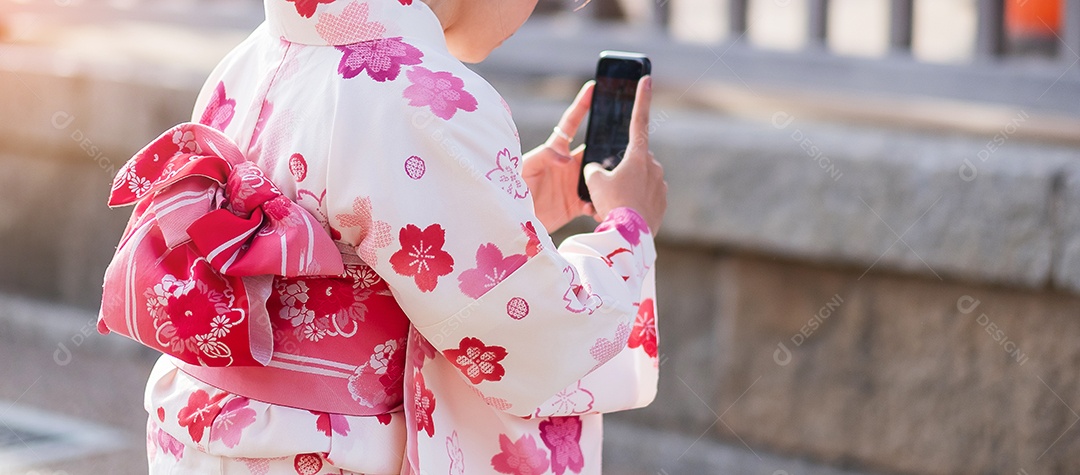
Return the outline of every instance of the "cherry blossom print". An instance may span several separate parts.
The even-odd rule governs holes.
[[[412,5],[413,1],[414,0],[399,0],[399,2],[401,5],[406,6]]]
[[[236,100],[227,98],[224,82],[219,82],[205,109],[200,121],[201,124],[211,127],[220,131],[224,131],[231,122],[235,113],[236,105]]]
[[[376,416],[379,423],[383,425],[390,425],[393,419],[393,415],[390,413],[384,413]]]
[[[175,353],[192,353],[209,358],[231,360],[232,354],[230,347],[222,341],[229,333],[230,329],[245,319],[243,311],[234,308],[234,291],[224,280],[206,278],[181,280],[167,273],[160,282],[146,291],[147,309],[154,322],[157,342]]]
[[[323,460],[318,454],[310,453],[296,455],[294,459],[294,468],[298,475],[316,475],[323,469]]]
[[[563,475],[568,470],[574,473],[581,473],[584,465],[584,458],[580,444],[582,429],[582,424],[579,417],[575,416],[567,417],[553,417],[539,423],[540,437],[551,453],[551,468],[555,475]]]
[[[420,66],[416,66],[405,73],[412,84],[404,90],[403,97],[409,100],[409,105],[417,107],[429,107],[434,115],[448,121],[460,110],[471,112],[477,110],[478,104],[476,98],[464,89],[464,81],[449,72],[434,72]]]
[[[521,158],[513,156],[508,149],[504,149],[497,154],[496,162],[497,167],[486,174],[487,178],[516,199],[523,199],[527,197],[529,192],[527,185],[521,175]]]
[[[344,415],[338,414],[333,414],[322,412],[310,411],[316,418],[316,429],[328,437],[332,437],[332,433],[336,433],[342,436],[347,436],[350,430],[350,426],[348,420]]]
[[[454,431],[451,436],[446,438],[446,446],[448,457],[450,460],[449,475],[464,475],[465,471],[464,464],[464,455],[459,442],[457,431]]]
[[[389,224],[383,221],[373,219],[372,208],[370,197],[358,197],[354,199],[352,213],[344,213],[336,215],[335,218],[343,229],[357,228],[361,229],[356,250],[360,258],[370,265],[377,262],[377,251],[382,248],[388,246],[392,243],[392,229]]]
[[[170,455],[179,461],[184,455],[184,444],[167,432],[162,429],[152,422],[148,428],[148,434],[149,442],[163,453]]]
[[[566,303],[566,309],[573,313],[587,313],[591,315],[599,308],[603,305],[603,300],[598,294],[592,293],[588,286],[582,284],[578,276],[576,268],[572,266],[567,266],[563,271],[564,276],[568,282],[568,289],[564,294],[563,299]]]
[[[595,400],[594,395],[589,391],[583,387],[579,380],[575,386],[569,387],[559,392],[548,401],[541,407],[537,409],[534,415],[538,417],[542,414],[553,415],[566,415],[585,414],[592,411]]]
[[[371,289],[358,289],[353,278],[312,278],[310,279],[280,279],[274,284],[278,299],[269,301],[267,307],[268,311],[287,322],[294,330],[294,334],[298,340],[317,342],[326,337],[351,338],[356,334],[365,318],[368,310],[366,302],[372,294]]]
[[[301,182],[306,179],[308,171],[307,161],[302,154],[296,153],[291,156],[289,162],[289,168],[290,172],[297,182]]]
[[[202,153],[201,147],[196,139],[195,131],[186,128],[182,128],[175,131],[172,136],[172,142],[177,148],[177,153]]]
[[[345,45],[358,43],[383,37],[387,29],[384,25],[376,21],[368,21],[369,11],[369,6],[367,2],[362,3],[353,1],[342,12],[340,16],[327,13],[320,14],[316,30],[321,37],[331,45]]]
[[[313,17],[319,4],[329,4],[334,2],[336,0],[286,0],[289,2],[294,3],[297,13],[304,18],[309,18]]]
[[[433,437],[435,430],[433,419],[433,415],[436,405],[436,401],[433,392],[426,385],[424,381],[423,375],[420,371],[416,371],[414,377],[414,392],[413,397],[414,411],[416,422],[417,432],[426,432],[429,437]]]
[[[381,278],[370,266],[364,265],[351,265],[346,267],[345,275],[353,280],[354,286],[359,289],[365,289],[370,288],[382,282]]]
[[[618,326],[614,339],[598,338],[590,350],[590,355],[601,365],[606,362],[615,357],[621,350],[627,346],[627,342],[630,336],[630,326],[624,323]]]
[[[248,407],[249,401],[246,397],[235,397],[223,405],[219,414],[213,421],[210,440],[220,440],[226,447],[233,448],[240,442],[242,431],[255,422],[256,412]]]
[[[471,337],[461,339],[458,349],[447,349],[444,353],[447,359],[463,373],[472,384],[479,384],[484,381],[500,381],[505,374],[505,369],[500,363],[507,355],[507,350],[502,347],[485,345],[481,340]]]
[[[612,229],[616,229],[624,239],[632,245],[636,246],[640,244],[641,234],[648,234],[650,231],[648,225],[638,213],[632,210],[625,208],[617,208],[608,214],[607,218],[594,231],[598,233]]]
[[[426,164],[424,160],[417,156],[410,156],[405,162],[404,167],[407,175],[414,180],[418,180],[422,178],[426,171]]]
[[[512,475],[539,475],[545,473],[549,466],[549,460],[546,451],[537,446],[535,439],[531,435],[525,434],[514,443],[504,434],[499,434],[499,440],[501,451],[491,459],[491,465],[497,472]]]
[[[526,256],[530,258],[536,256],[543,250],[543,246],[539,238],[533,223],[530,221],[522,224],[522,229],[528,238],[528,242],[526,246]]]
[[[178,422],[181,427],[186,427],[192,440],[197,444],[201,441],[206,430],[221,410],[219,403],[227,394],[223,392],[211,398],[207,392],[200,389],[193,392],[189,395],[187,405],[178,412]]]
[[[515,254],[504,257],[502,252],[494,243],[488,243],[480,246],[476,254],[477,267],[461,273],[458,277],[461,292],[467,296],[478,299],[500,283],[516,270],[525,264],[527,257],[521,254]]]
[[[157,417],[160,422],[164,422],[165,418],[165,409],[162,407],[158,407],[156,413]]]
[[[489,406],[501,411],[506,411],[512,408],[512,404],[502,398],[487,396],[473,385],[472,389],[475,394]]]
[[[335,47],[343,53],[338,70],[344,79],[351,79],[356,77],[365,70],[370,78],[378,82],[383,82],[396,80],[400,74],[402,65],[412,65],[421,64],[423,53],[415,47],[404,42],[400,36],[392,38],[374,39]]]
[[[658,355],[658,339],[655,315],[655,307],[653,299],[646,297],[640,304],[631,334],[628,343],[628,348],[641,348],[651,357],[656,358]]]
[[[520,320],[524,318],[529,314],[530,308],[528,303],[523,297],[514,297],[507,302],[507,315],[516,320]]]
[[[400,230],[399,237],[402,248],[391,256],[390,262],[394,271],[403,276],[413,277],[418,288],[423,292],[430,292],[436,288],[439,277],[450,274],[453,270],[454,261],[451,255],[442,249],[445,242],[445,231],[439,224],[433,224],[422,230],[415,225],[410,224]]]

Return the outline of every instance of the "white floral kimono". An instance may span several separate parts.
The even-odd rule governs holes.
[[[331,277],[276,278],[267,304],[274,350],[267,366],[200,367],[166,356],[154,368],[146,392],[150,473],[600,474],[603,413],[642,407],[654,398],[658,374],[653,237],[637,212],[618,208],[592,233],[570,237],[557,249],[534,214],[532,198],[520,174],[521,148],[508,107],[494,89],[449,54],[438,19],[420,0],[265,0],[267,21],[229,55],[211,75],[196,104],[194,120],[223,132],[285,195],[307,210],[334,240],[346,264],[344,274]],[[216,329],[169,332],[174,347],[197,349]],[[162,298],[201,298],[198,286],[181,287]]]

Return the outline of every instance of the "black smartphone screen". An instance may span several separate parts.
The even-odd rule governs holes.
[[[598,163],[610,170],[617,166],[625,154],[629,144],[630,125],[638,83],[642,77],[651,73],[651,64],[646,56],[634,53],[610,52],[606,51],[601,54],[597,69],[596,82],[591,105],[587,129],[586,144],[582,166],[588,163]],[[582,173],[578,188],[579,196],[586,201],[592,201]]]

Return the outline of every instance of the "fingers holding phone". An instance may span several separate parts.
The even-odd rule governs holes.
[[[592,161],[586,164],[583,170],[583,178],[588,188],[597,217],[603,219],[613,208],[628,207],[635,209],[645,219],[654,235],[658,230],[667,208],[667,184],[664,180],[663,168],[649,149],[649,118],[652,94],[652,78],[647,76],[640,80],[637,87],[629,129],[629,140],[622,159],[613,170],[604,169],[601,162]]]

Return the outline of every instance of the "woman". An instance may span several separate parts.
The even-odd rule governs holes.
[[[594,203],[584,203],[575,194],[582,151],[571,153],[568,132],[576,130],[588,108],[592,85],[586,85],[545,145],[523,157],[509,110],[492,87],[461,63],[480,61],[527,20],[537,0],[265,0],[267,20],[213,72],[197,102],[195,119],[224,133],[287,196],[316,217],[337,244],[346,266],[341,276],[276,278],[267,305],[273,328],[274,355],[267,366],[205,368],[163,356],[150,377],[145,402],[149,413],[148,444],[151,473],[365,473],[369,474],[600,473],[601,413],[643,406],[653,399],[658,371],[653,288],[653,236],[666,208],[666,185],[648,147],[647,129],[651,79],[641,81],[633,122],[632,144],[623,163],[613,173],[591,165],[586,174]],[[594,233],[571,237],[557,250],[547,233],[584,213],[603,222]],[[173,295],[198,287],[177,285]]]

